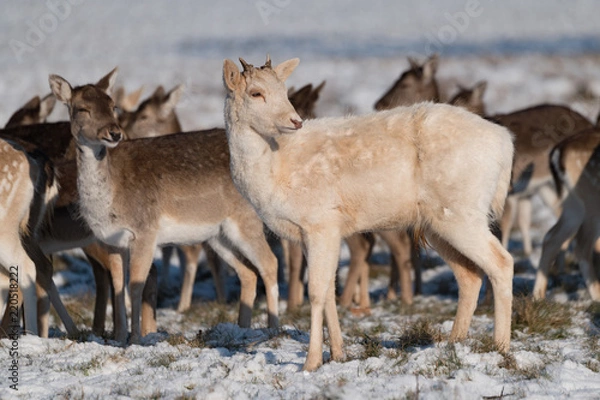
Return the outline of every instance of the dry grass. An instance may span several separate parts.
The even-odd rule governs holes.
[[[567,337],[567,331],[572,325],[571,312],[568,305],[545,300],[534,300],[530,297],[525,297],[521,296],[514,299],[513,308],[513,330],[520,330],[529,334],[538,334],[543,336],[548,339],[562,339]]]
[[[407,328],[398,341],[398,345],[399,349],[404,350],[414,347],[418,347],[429,346],[443,340],[443,336],[439,328],[435,327],[432,321],[427,318],[419,318]]]

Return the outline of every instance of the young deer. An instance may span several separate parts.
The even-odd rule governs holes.
[[[242,74],[231,60],[225,60],[223,70],[224,85],[227,92],[225,103],[225,122],[231,157],[231,173],[236,187],[254,206],[265,223],[280,236],[303,243],[308,260],[311,325],[309,350],[304,370],[313,371],[322,364],[323,312],[329,329],[332,360],[343,358],[341,334],[335,301],[334,280],[341,239],[356,232],[373,230],[419,228],[454,270],[460,289],[457,315],[450,340],[465,338],[476,305],[483,273],[488,274],[494,287],[495,299],[495,342],[502,351],[508,350],[510,341],[513,263],[510,255],[488,229],[490,219],[501,214],[510,181],[513,148],[512,136],[508,130],[459,108],[437,104],[425,103],[364,116],[316,119],[302,122],[288,100],[284,82],[298,64],[298,59],[289,60],[273,68],[268,57],[265,66],[256,68],[241,60],[244,69]]]
[[[11,310],[17,310],[23,300],[24,306],[25,327],[28,332],[48,337],[48,319],[43,317],[38,321],[38,309],[42,315],[47,315],[47,309],[51,301],[69,332],[76,334],[77,330],[60,299],[57,288],[52,280],[52,268],[50,262],[44,255],[37,244],[37,234],[41,223],[46,215],[46,206],[56,198],[58,190],[53,168],[40,153],[27,154],[22,147],[12,142],[0,138],[0,172],[0,220],[3,227],[0,237],[0,263],[5,269],[10,278],[10,287],[17,285],[23,296],[16,297],[19,304],[6,308],[2,324],[2,332],[6,332],[10,323],[19,322],[12,319]],[[8,294],[3,291],[0,296],[0,311]]]
[[[114,101],[105,93],[113,84],[116,74],[114,70],[96,85],[88,85],[72,88],[67,81],[54,74],[49,79],[51,88],[57,99],[68,106],[71,120],[71,131],[78,147],[77,161],[78,171],[77,183],[80,197],[80,212],[97,238],[116,249],[124,260],[129,254],[131,300],[132,304],[132,342],[138,342],[141,336],[140,317],[142,291],[147,278],[156,245],[167,244],[188,244],[208,241],[211,247],[237,271],[242,284],[239,324],[245,327],[250,326],[251,312],[256,293],[257,271],[261,274],[266,286],[269,327],[276,327],[278,323],[278,311],[277,262],[265,239],[261,221],[252,207],[235,189],[228,170],[229,160],[226,137],[222,130],[183,133],[150,138],[122,141],[123,135],[113,113]],[[246,265],[239,255],[253,264],[254,269]]]
[[[465,108],[467,110],[483,117],[487,116],[483,99],[487,85],[487,81],[480,81],[471,88],[459,87],[459,92],[447,103],[449,104]]]
[[[535,281],[533,293],[535,298],[545,298],[549,269],[561,249],[563,243],[573,238],[575,239],[575,254],[579,262],[579,266],[593,301],[600,301],[600,284],[596,275],[592,261],[594,245],[600,235],[600,211],[598,207],[600,200],[600,193],[598,189],[600,182],[600,129],[592,128],[569,138],[557,145],[551,152],[551,166],[557,188],[560,196],[563,188],[567,189],[563,197],[561,214],[557,222],[547,233],[544,238],[542,254]]]
[[[54,108],[56,100],[52,93],[41,99],[36,95],[12,115],[5,126],[5,128],[43,123]]]
[[[415,60],[409,57],[408,60],[411,68],[403,72],[399,78],[387,92],[375,103],[375,110],[388,110],[400,106],[411,105],[423,101],[430,101],[439,102],[440,98],[437,83],[435,79],[435,75],[438,65],[438,57],[435,53],[424,64],[420,64]]]

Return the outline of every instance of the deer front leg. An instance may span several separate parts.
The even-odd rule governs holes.
[[[298,308],[302,304],[304,297],[304,287],[302,270],[304,259],[302,251],[302,246],[298,243],[291,242],[286,240],[281,240],[288,244],[283,248],[287,248],[287,255],[286,260],[289,270],[288,301],[287,310],[291,311]]]
[[[146,235],[137,237],[132,242],[130,246],[129,260],[130,270],[130,282],[129,284],[132,310],[131,315],[131,344],[139,343],[142,336],[141,324],[142,304],[143,292],[148,278],[152,263],[154,250],[156,246],[156,235]]]
[[[309,280],[309,295],[311,307],[311,325],[309,349],[303,369],[307,371],[314,371],[323,364],[322,348],[323,344],[323,320],[326,303],[328,314],[329,324],[335,337],[335,341],[339,340],[341,349],[341,333],[338,339],[339,323],[337,319],[337,312],[331,305],[331,299],[328,303],[328,291],[333,289],[341,238],[338,232],[322,230],[314,232],[307,232],[304,241],[307,253]],[[332,356],[341,357],[341,350],[332,350]],[[339,343],[335,342],[336,348]]]
[[[180,299],[177,310],[180,313],[190,309],[193,292],[193,288],[196,277],[199,255],[202,250],[202,244],[197,245],[180,246],[183,256],[181,267],[184,269],[183,276]]]

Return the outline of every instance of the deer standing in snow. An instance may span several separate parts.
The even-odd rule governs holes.
[[[282,237],[303,243],[308,263],[311,322],[310,343],[304,370],[312,371],[322,365],[323,315],[327,321],[333,361],[343,358],[341,333],[335,302],[334,280],[341,239],[357,232],[372,230],[418,228],[451,266],[460,285],[457,315],[451,334],[451,341],[465,338],[476,306],[484,272],[489,276],[495,292],[495,342],[502,351],[509,350],[512,301],[513,260],[488,228],[491,220],[501,214],[510,182],[513,148],[511,132],[457,107],[427,103],[356,117],[314,119],[303,123],[289,102],[284,82],[300,62],[296,58],[272,67],[268,57],[265,66],[255,68],[242,60],[242,73],[231,60],[225,60],[223,70],[224,85],[227,92],[225,103],[225,122],[231,158],[230,167],[235,186],[252,204],[268,227]]]
[[[0,138],[0,222],[3,226],[0,236],[0,265],[4,267],[10,283],[8,287],[3,287],[0,296],[0,311],[5,302],[8,288],[16,288],[23,294],[15,299],[11,294],[11,300],[6,307],[2,323],[2,333],[6,333],[9,326],[20,321],[14,319],[21,302],[23,302],[26,332],[48,337],[47,307],[52,303],[71,334],[77,331],[58,295],[58,291],[52,279],[52,266],[37,244],[37,236],[39,228],[46,215],[46,207],[56,198],[58,191],[53,168],[46,158],[39,153],[27,154],[21,145]],[[38,308],[42,317],[38,320]]]
[[[556,258],[564,242],[574,238],[575,242],[574,251],[579,263],[580,268],[591,297],[595,301],[600,301],[600,283],[596,274],[592,260],[595,243],[600,236],[600,189],[600,128],[591,128],[567,139],[556,146],[551,153],[551,166],[556,185],[560,196],[565,191],[562,197],[562,211],[557,222],[547,233],[544,238],[542,254],[536,276],[533,293],[534,298],[544,298],[546,293],[548,272],[552,263]]]
[[[114,249],[130,265],[130,288],[132,307],[132,342],[138,342],[143,333],[140,328],[140,316],[142,292],[150,267],[156,245],[169,244],[189,244],[207,241],[216,252],[237,271],[242,284],[239,323],[242,327],[250,326],[251,312],[256,294],[257,273],[261,274],[266,286],[269,327],[276,327],[278,323],[277,261],[265,239],[261,221],[251,206],[235,189],[228,170],[229,158],[226,136],[222,130],[192,132],[126,141],[113,113],[114,102],[106,93],[114,82],[116,74],[114,70],[96,85],[86,85],[73,88],[65,79],[53,74],[49,79],[51,88],[57,99],[68,106],[71,122],[71,131],[77,144],[78,186],[81,214],[96,237]],[[240,255],[254,266],[247,266]]]

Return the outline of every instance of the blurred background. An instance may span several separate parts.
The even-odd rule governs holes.
[[[152,0],[143,2],[74,0],[5,0],[0,15],[1,46],[0,51],[0,90],[3,100],[0,104],[0,121],[5,121],[11,113],[34,95],[48,93],[47,75],[55,72],[76,85],[95,81],[115,66],[120,66],[119,83],[131,91],[144,85],[144,98],[160,83],[168,89],[180,83],[186,84],[186,93],[178,109],[185,130],[222,125],[223,94],[221,72],[223,58],[243,58],[260,66],[269,52],[275,64],[291,57],[300,57],[302,63],[290,79],[290,86],[328,81],[316,109],[319,116],[369,112],[375,102],[407,66],[406,55],[422,60],[434,52],[441,55],[438,77],[443,99],[450,97],[460,84],[467,86],[484,79],[489,82],[485,98],[489,112],[506,112],[542,102],[564,103],[594,120],[600,106],[600,26],[597,22],[600,3],[592,0],[562,1],[558,0],[530,1],[508,0],[386,1],[250,0],[238,1],[188,0],[172,1]],[[66,119],[64,107],[59,106],[49,120]]]

